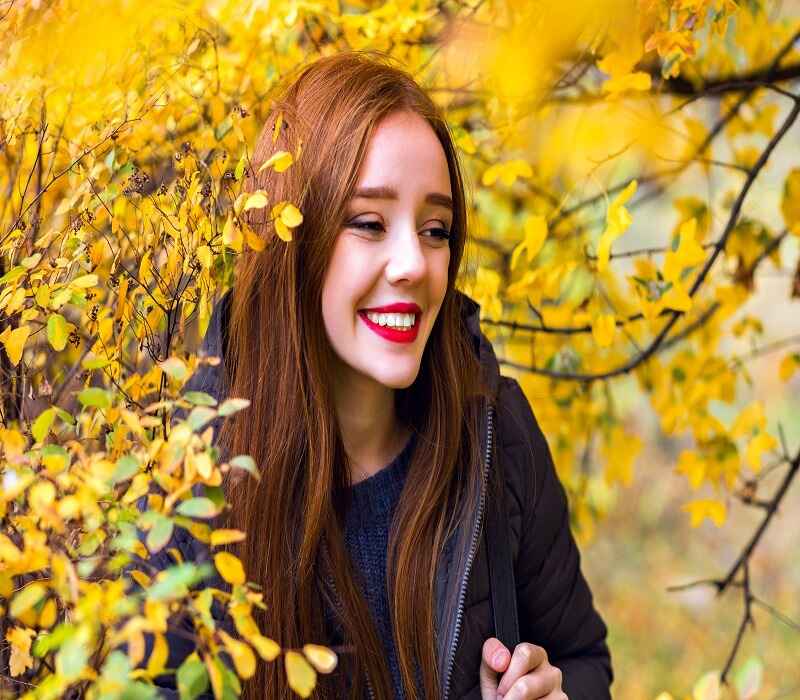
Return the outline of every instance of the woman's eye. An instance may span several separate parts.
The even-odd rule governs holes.
[[[434,234],[433,237],[441,239],[446,241],[450,239],[451,233],[446,229],[437,227],[437,228],[428,229],[424,232]]]
[[[366,230],[379,232],[383,230],[383,225],[379,222],[367,221],[365,222],[351,222],[348,227],[362,230]]]

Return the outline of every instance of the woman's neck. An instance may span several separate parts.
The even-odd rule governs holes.
[[[352,483],[356,483],[376,473],[390,462],[404,447],[411,435],[410,429],[399,421],[395,410],[394,389],[372,382],[365,382],[356,388],[353,384],[347,387],[338,387],[335,400],[338,420],[344,443],[350,462]]]

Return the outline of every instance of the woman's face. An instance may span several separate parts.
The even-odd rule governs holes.
[[[431,126],[417,113],[403,111],[390,114],[374,130],[343,225],[338,236],[323,285],[322,312],[327,336],[342,365],[337,379],[370,379],[390,388],[404,388],[412,384],[418,373],[423,351],[446,293],[450,252],[447,238],[453,221],[450,178],[446,156]],[[379,309],[400,303],[399,314]]]

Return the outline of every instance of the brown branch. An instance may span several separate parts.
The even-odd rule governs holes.
[[[758,159],[751,169],[733,205],[725,227],[714,249],[697,276],[688,293],[693,298],[701,287],[726,244],[738,221],[742,206],[753,184],[774,150],[800,114],[800,98],[795,97],[793,106],[782,125],[770,140]],[[671,310],[669,319],[648,346],[639,354],[631,357],[622,364],[612,369],[603,372],[591,373],[552,370],[541,367],[521,365],[504,360],[499,361],[513,368],[557,379],[585,382],[607,379],[627,374],[651,358],[668,338],[669,333],[683,314],[679,311]]]

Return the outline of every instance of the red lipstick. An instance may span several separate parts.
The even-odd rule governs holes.
[[[418,335],[421,310],[417,304],[401,302],[397,302],[386,306],[358,310],[358,314],[367,326],[377,334],[384,338],[393,342],[402,343],[410,343],[414,341]],[[414,313],[414,323],[409,329],[397,329],[379,325],[370,320],[367,315],[367,311],[375,313]]]

